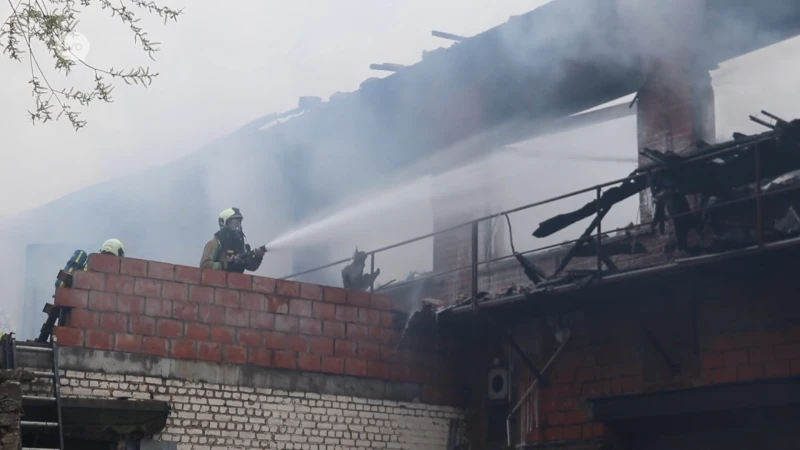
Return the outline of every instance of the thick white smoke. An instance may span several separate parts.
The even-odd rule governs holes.
[[[599,24],[586,19],[593,10],[608,15],[608,20],[617,20],[611,2],[556,0],[542,8],[556,8],[558,20],[540,23],[524,22],[501,33],[476,56],[491,58],[501,52],[517,63],[497,68],[488,63],[479,77],[497,77],[527,93],[524,99],[504,97],[501,82],[494,105],[463,87],[472,110],[451,112],[441,129],[431,129],[423,119],[429,111],[417,111],[414,118],[382,112],[381,106],[420,103],[439,88],[464,81],[462,62],[436,65],[434,55],[423,63],[440,71],[433,87],[406,79],[403,72],[381,83],[399,83],[384,96],[341,95],[303,115],[263,131],[248,128],[215,141],[187,157],[154,169],[126,176],[62,198],[28,214],[13,217],[2,223],[0,279],[4,286],[3,312],[21,321],[29,245],[37,244],[94,250],[108,237],[123,239],[131,256],[197,266],[204,242],[215,232],[217,212],[233,205],[245,213],[244,229],[251,244],[260,245],[301,224],[293,224],[292,210],[308,198],[296,198],[295,174],[286,167],[302,167],[309,198],[321,199],[305,222],[314,223],[367,201],[380,206],[308,237],[306,244],[323,241],[329,250],[321,264],[350,256],[355,246],[367,251],[432,231],[431,182],[448,182],[448,202],[454,214],[487,204],[492,213],[629,174],[631,164],[534,158],[533,153],[553,155],[562,152],[620,157],[635,157],[635,120],[630,117],[532,140],[512,154],[495,148],[496,135],[443,149],[432,161],[413,153],[426,142],[405,142],[422,134],[437,139],[478,117],[504,113],[503,107],[555,109],[555,99],[572,94],[568,91],[546,91],[529,82],[529,70],[545,81],[564,81],[588,51],[597,60],[617,57],[619,70],[636,61],[623,55],[626,41],[615,47],[603,38]],[[718,131],[727,136],[747,123],[746,115],[763,108],[790,118],[800,115],[792,98],[800,93],[792,75],[800,71],[785,55],[797,54],[799,42],[795,40],[762,53],[775,55],[759,59],[759,53],[725,64],[716,78]],[[526,249],[575,237],[581,226],[572,227],[544,242],[529,235],[541,220],[581,205],[592,198],[592,194],[513,215],[515,246]],[[431,246],[429,240],[381,255],[376,262],[383,272],[377,284],[431,268]],[[48,300],[54,277],[71,253],[54,250],[38,262],[51,272],[34,300],[39,306]],[[282,277],[294,270],[289,252],[269,253],[259,274]],[[604,229],[636,220],[635,200],[614,208]],[[667,32],[659,15],[632,10],[637,30]],[[752,26],[728,27],[731,47],[742,43]],[[582,29],[588,38],[577,43],[563,38]],[[548,64],[559,50],[570,56],[561,64]],[[326,274],[325,282],[338,283],[337,268]],[[733,16],[726,23],[747,23],[746,17]],[[648,37],[658,44],[657,34],[644,36],[637,45],[644,46]],[[190,129],[191,116],[175,121]],[[587,84],[600,75],[588,70]],[[251,97],[241,97],[236,102],[259,102]],[[502,227],[497,242],[508,242]],[[287,156],[301,155],[290,165]],[[577,79],[569,79],[573,86],[582,86]],[[386,197],[385,191],[405,194]],[[347,112],[327,115],[326,110]],[[220,116],[228,110],[218,105]]]

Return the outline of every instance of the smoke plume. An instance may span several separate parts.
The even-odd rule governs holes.
[[[5,218],[2,228],[0,273],[5,290],[2,307],[24,337],[36,332],[21,317],[34,314],[51,298],[53,279],[75,247],[94,252],[107,237],[121,238],[129,256],[197,266],[203,246],[216,230],[216,214],[230,206],[240,207],[245,217],[243,226],[251,245],[260,245],[310,226],[315,231],[293,241],[296,250],[268,253],[258,274],[278,277],[350,256],[355,247],[368,251],[433,231],[432,198],[441,206],[436,212],[457,217],[491,214],[629,174],[635,163],[561,160],[554,156],[565,153],[622,158],[636,158],[636,122],[632,116],[557,133],[543,134],[551,120],[612,101],[627,104],[646,76],[642,55],[659,48],[698,15],[689,9],[694,2],[672,3],[649,1],[553,0],[532,14],[511,18],[507,25],[428,56],[419,64],[386,78],[365,82],[357,92],[339,93],[277,124],[264,117],[167,164],[117,177],[63,197],[23,214]],[[795,39],[722,64],[715,72],[717,129],[727,138],[733,130],[755,131],[746,116],[763,108],[789,118],[800,116],[794,97],[800,92],[794,80],[800,68],[789,56],[800,52],[800,41]],[[772,1],[758,12],[739,6],[726,9],[718,5],[701,22],[717,24],[704,40],[703,54],[741,54],[744,48],[775,43],[791,35],[781,24],[798,15],[796,6]],[[593,193],[511,215],[516,246],[520,251],[576,237],[580,223],[544,241],[529,236],[540,221],[586,203]],[[380,254],[375,265],[383,270],[377,284],[431,270],[431,239]],[[227,105],[233,102],[250,104],[247,114],[237,113],[238,124],[264,113],[256,96],[247,94],[234,99],[215,98],[213,108],[226,124],[234,123]],[[192,121],[192,109],[206,108],[188,99],[171,127],[180,132],[192,129],[210,141],[209,133]],[[604,230],[636,220],[636,199],[615,207],[604,223]],[[508,254],[508,235],[502,227],[495,234],[494,255]],[[338,266],[308,279],[339,285]],[[297,108],[295,101],[281,97],[275,112]],[[336,90],[309,80],[310,95]],[[147,130],[140,130],[141,142],[150,143]],[[220,41],[205,38],[204,44],[220,47]],[[302,41],[297,48],[313,48],[313,42]],[[185,60],[180,73],[192,76]],[[306,62],[305,72],[320,71]],[[267,71],[261,66],[240,69]],[[502,149],[513,143],[518,150]]]

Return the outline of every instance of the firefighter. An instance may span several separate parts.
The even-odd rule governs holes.
[[[124,257],[124,245],[119,239],[113,238],[105,241],[102,246],[100,250],[101,254],[108,254],[120,257]]]
[[[243,217],[239,209],[232,207],[221,212],[218,219],[219,229],[214,236],[205,246],[199,267],[230,272],[242,273],[246,270],[255,271],[259,268],[266,250],[263,246],[252,250],[245,240],[241,225]]]
[[[350,290],[366,290],[372,285],[377,277],[380,273],[380,268],[368,275],[364,275],[365,265],[367,255],[364,251],[360,251],[356,248],[353,257],[353,262],[342,269],[341,273],[343,282],[343,288]]]
[[[63,270],[66,274],[71,274],[77,271],[83,271],[87,270],[87,266],[88,256],[84,250],[76,250],[66,264]],[[100,248],[100,253],[120,257],[124,257],[124,245],[119,239],[113,238],[105,241]],[[55,287],[58,288],[64,285],[65,281],[58,277],[55,283]]]

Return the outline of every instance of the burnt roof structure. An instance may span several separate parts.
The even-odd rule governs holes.
[[[713,145],[700,143],[682,155],[641,151],[654,159],[652,164],[639,168],[627,178],[607,183],[603,187],[612,186],[596,199],[577,210],[555,216],[542,222],[533,234],[541,238],[595,215],[594,220],[577,240],[563,246],[553,272],[547,275],[534,264],[550,256],[545,252],[517,258],[534,286],[521,289],[512,289],[495,296],[475,291],[471,297],[439,312],[444,319],[457,318],[476,310],[513,307],[512,316],[523,309],[544,314],[569,311],[578,303],[594,301],[610,292],[637,284],[640,288],[654,282],[668,284],[677,280],[698,280],[709,274],[756,274],[755,265],[761,272],[795,257],[800,248],[800,134],[800,120],[786,121],[763,111],[775,124],[750,116],[772,130],[749,136],[735,132],[733,140]],[[602,218],[613,205],[645,189],[652,189],[658,210],[653,221],[630,231],[638,235],[641,243],[647,240],[662,244],[663,257],[648,264],[637,264],[632,268],[617,267],[616,263],[635,258],[636,248],[629,245],[627,255],[603,253],[611,249],[598,235]],[[596,261],[596,269],[565,271],[578,256],[589,257]],[[673,243],[644,230],[660,228],[663,235],[667,221],[671,229]],[[703,240],[694,247],[687,244],[689,230],[695,230]],[[699,196],[701,200],[697,209],[690,209],[686,196]],[[581,252],[588,244],[600,251]],[[570,301],[563,301],[561,294],[570,294]],[[609,241],[619,241],[619,235]]]
[[[311,212],[336,202],[357,189],[348,173],[325,173],[325,183],[311,183],[309,168],[301,162],[313,157],[321,167],[335,160],[340,167],[358,161],[374,170],[363,174],[360,183],[368,183],[444,148],[480,135],[478,148],[515,142],[547,129],[550,122],[637,91],[642,82],[641,56],[633,44],[638,39],[622,23],[613,0],[554,0],[544,6],[426,57],[420,62],[383,79],[366,81],[357,92],[333,95],[329,101],[313,105],[291,119],[262,131],[262,124],[276,119],[270,114],[180,160],[140,174],[106,182],[69,195],[33,211],[29,229],[16,231],[23,243],[47,237],[52,241],[94,240],[97,234],[112,233],[151,257],[175,259],[176,250],[206,238],[206,233],[195,226],[217,213],[206,200],[207,194],[219,189],[207,174],[219,170],[219,160],[226,160],[232,174],[242,166],[276,168],[283,178],[282,202],[290,204],[288,214],[294,222],[306,220]],[[800,5],[778,0],[758,2],[746,1],[708,0],[707,33],[703,49],[707,67],[800,33]],[[266,181],[253,169],[237,181],[248,186],[255,197],[266,189]],[[148,234],[175,231],[168,239],[174,248],[148,248]],[[105,229],[84,230],[86,217],[90,216]],[[163,225],[147,221],[147,217],[164,217]],[[140,193],[158,187],[158,198]],[[273,205],[276,199],[263,197],[261,204]],[[315,187],[311,184],[335,186],[337,191]],[[741,38],[730,39],[733,28]],[[318,262],[320,254],[308,256]]]

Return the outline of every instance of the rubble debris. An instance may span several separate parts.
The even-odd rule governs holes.
[[[660,161],[642,167],[633,173],[636,177],[623,180],[618,186],[608,189],[596,199],[577,210],[550,218],[541,223],[533,235],[539,237],[549,236],[585,218],[596,215],[593,221],[560,261],[554,274],[548,278],[527,258],[514,254],[532,284],[525,286],[512,286],[498,293],[478,293],[478,303],[515,296],[536,296],[562,286],[586,287],[601,277],[617,270],[610,256],[648,253],[648,248],[636,237],[641,231],[646,233],[644,225],[666,232],[666,223],[671,223],[671,240],[664,245],[665,252],[677,250],[695,253],[699,250],[712,253],[728,251],[800,235],[800,120],[786,121],[778,119],[773,131],[750,136],[735,132],[733,141],[710,145],[701,141],[682,155],[673,154],[653,156]],[[647,188],[651,188],[656,204],[656,213],[652,224],[631,225],[598,244],[593,235],[600,221],[613,205]],[[598,246],[600,255],[608,270],[565,270],[573,257],[597,256]],[[455,308],[463,309],[470,306],[471,297],[463,294],[456,304],[439,312]],[[697,231],[702,241],[700,246],[689,248],[691,230]],[[694,211],[690,207],[687,196],[693,196],[699,200]]]
[[[570,251],[555,273],[559,274],[574,256],[594,256],[584,245],[592,242],[592,233],[599,221],[613,205],[650,187],[657,208],[650,228],[665,233],[666,221],[671,222],[675,237],[675,248],[680,251],[697,252],[697,248],[689,249],[689,234],[693,229],[705,240],[706,234],[711,234],[711,244],[703,242],[699,250],[715,247],[713,240],[721,241],[725,248],[735,241],[740,246],[750,242],[754,235],[756,201],[772,221],[775,227],[755,233],[756,239],[773,239],[795,228],[792,224],[795,219],[787,212],[792,202],[788,195],[781,196],[779,191],[794,183],[800,184],[800,153],[796,144],[800,141],[800,120],[786,121],[762,110],[763,114],[775,120],[775,124],[766,124],[771,130],[767,132],[750,136],[735,132],[732,141],[711,145],[700,141],[681,155],[669,152],[662,153],[648,149],[642,150],[641,154],[654,162],[636,170],[618,186],[608,189],[597,199],[572,212],[558,215],[542,222],[533,234],[537,237],[546,237],[592,215],[598,215]],[[759,191],[750,186],[770,178],[774,178],[762,191],[772,190],[774,195],[757,198]],[[687,199],[688,194],[701,199],[699,211],[692,211]],[[608,267],[612,248],[604,245],[601,249],[601,257]],[[781,217],[774,217],[777,210]],[[638,251],[646,250],[639,246]]]
[[[534,264],[531,260],[527,258],[523,255],[519,253],[514,253],[514,256],[522,267],[524,272],[526,276],[534,285],[538,284],[546,278],[546,274]]]
[[[512,285],[492,294],[485,292],[478,292],[478,302],[488,301],[517,295],[522,295],[535,292],[539,289],[537,285],[529,284],[531,285]],[[466,294],[462,294],[457,299],[455,303],[448,307],[445,307],[437,311],[437,313],[450,309],[472,304],[471,303],[472,297]],[[549,280],[543,280],[541,286],[547,284]]]
[[[470,303],[472,299],[471,295],[465,294],[461,294],[457,299],[456,303]],[[483,291],[479,291],[476,296],[478,301],[479,302],[486,299],[490,298],[490,293]]]
[[[648,249],[640,242],[636,241],[631,235],[627,235],[624,239],[616,240],[607,244],[605,241],[601,244],[601,253],[608,256],[642,254],[646,254]],[[588,245],[576,250],[575,257],[593,257],[597,255],[597,251],[596,246]]]

